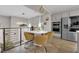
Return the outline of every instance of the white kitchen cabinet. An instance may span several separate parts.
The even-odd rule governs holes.
[[[68,39],[67,40],[73,41],[77,41],[76,38],[76,32],[68,32]]]
[[[76,38],[77,40],[77,51],[79,54],[79,31],[76,32],[77,36]]]
[[[69,32],[68,25],[68,17],[66,17],[62,19],[62,38],[67,40],[68,38],[68,30]]]
[[[66,17],[62,19],[62,38],[66,40],[73,41],[77,41],[76,38],[76,32],[69,31],[70,29],[71,19],[67,17]]]

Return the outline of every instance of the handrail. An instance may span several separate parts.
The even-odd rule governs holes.
[[[11,28],[0,28],[1,29],[19,29],[23,27],[13,27]],[[33,28],[37,28],[39,27],[35,27]],[[25,27],[28,28],[30,27]]]
[[[21,46],[22,42],[22,28],[20,27],[16,27],[12,28],[0,28],[2,31],[3,29],[3,46],[2,50],[3,48],[2,52],[6,50],[5,45],[5,37],[6,39],[5,34],[6,34],[5,30],[7,29],[11,30],[9,29],[20,29],[19,33],[20,32],[19,36],[20,38],[20,42],[19,43]]]
[[[1,29],[19,29],[21,27],[16,27],[14,28],[0,28]]]

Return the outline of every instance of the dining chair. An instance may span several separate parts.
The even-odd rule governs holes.
[[[46,42],[47,44],[48,36],[47,34],[42,34],[44,35],[38,35],[34,36],[34,43],[40,46],[44,45]]]
[[[46,33],[48,36],[48,42],[50,43],[53,39],[54,33],[53,32],[50,32]]]
[[[33,34],[28,32],[24,32],[25,39],[29,41],[33,39]]]
[[[25,40],[26,38],[25,47],[27,47],[33,44],[33,34],[28,32],[24,32]]]
[[[34,36],[34,40],[33,40],[36,46],[42,48],[43,47],[47,53],[47,50],[45,46],[46,43],[47,45],[48,35],[49,34],[41,34],[43,35],[38,35]]]
[[[48,39],[51,39],[53,36],[53,32],[49,32],[47,33],[48,35]]]

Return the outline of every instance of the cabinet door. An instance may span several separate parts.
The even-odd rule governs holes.
[[[76,32],[69,32],[68,35],[68,40],[73,41],[77,41],[76,38]]]

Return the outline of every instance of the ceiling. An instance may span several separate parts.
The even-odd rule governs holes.
[[[50,13],[50,14],[54,14],[62,12],[67,11],[75,10],[79,8],[79,5],[43,5],[44,9]],[[34,10],[38,11],[40,9],[40,5],[28,5],[26,6]]]
[[[36,12],[40,12],[42,14],[47,12],[48,13],[49,11],[47,10],[48,8],[46,8],[45,6],[42,6],[42,5],[25,5],[26,7],[30,8],[36,11]],[[41,9],[41,6],[42,6],[43,8]],[[42,10],[43,12],[40,11]],[[41,9],[41,10],[40,9]]]
[[[51,13],[54,14],[66,11],[70,11],[75,10],[79,8],[79,5],[45,5],[47,6],[43,6]]]
[[[39,12],[41,5],[0,5],[0,15],[9,16],[14,16],[28,18],[29,19],[30,18],[41,15],[42,13]],[[75,10],[79,8],[79,5],[43,5],[43,8],[47,11],[45,12],[49,12],[51,14],[55,14],[61,12],[72,10]]]
[[[29,8],[22,5],[0,5],[0,15],[9,16],[14,16],[27,18],[36,17],[34,16],[42,15],[40,13],[33,10]]]

